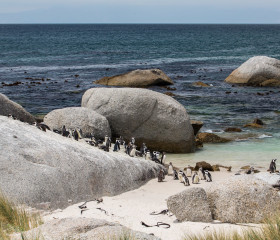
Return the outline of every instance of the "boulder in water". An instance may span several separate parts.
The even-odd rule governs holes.
[[[203,143],[224,143],[229,142],[232,140],[225,138],[223,138],[217,135],[216,134],[203,132],[204,133],[200,133],[196,135],[197,139],[198,139]]]

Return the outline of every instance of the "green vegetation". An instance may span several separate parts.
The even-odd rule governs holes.
[[[42,222],[40,217],[39,214],[32,214],[27,212],[23,207],[19,207],[14,203],[8,200],[5,195],[1,192],[0,193],[0,239],[3,240],[9,240],[9,234],[13,233],[14,232],[23,232],[39,226]],[[24,235],[22,235],[22,239],[25,240]]]

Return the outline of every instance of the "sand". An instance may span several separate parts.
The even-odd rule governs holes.
[[[103,197],[103,202],[99,204],[95,201],[87,203],[88,210],[83,212],[81,216],[81,210],[77,207],[84,202],[70,206],[63,210],[57,210],[44,216],[44,221],[49,221],[55,218],[77,217],[94,218],[102,219],[113,222],[117,222],[134,230],[145,232],[149,234],[152,233],[164,240],[182,240],[185,234],[198,233],[202,233],[216,229],[216,230],[223,229],[223,231],[228,232],[235,230],[241,231],[244,228],[254,226],[244,225],[223,224],[216,221],[212,223],[188,222],[178,222],[175,216],[163,215],[149,215],[154,211],[159,211],[167,209],[166,199],[170,196],[191,187],[202,187],[210,184],[214,184],[218,181],[232,176],[235,172],[230,173],[223,170],[220,172],[212,172],[213,180],[211,183],[203,181],[199,184],[193,184],[187,187],[175,180],[170,176],[166,176],[165,181],[160,183],[155,178],[138,189],[115,196],[109,197]],[[146,228],[139,223],[142,221],[149,225],[154,225],[158,222],[163,222],[171,225],[172,226],[168,229],[157,227]],[[103,208],[106,212],[102,211],[96,208]]]

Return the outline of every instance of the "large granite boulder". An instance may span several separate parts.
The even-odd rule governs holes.
[[[264,56],[257,56],[251,58],[235,70],[227,77],[225,81],[229,83],[246,85],[249,86],[275,86],[280,87],[280,60]]]
[[[65,125],[67,129],[73,130],[78,128],[82,130],[84,138],[92,134],[93,134],[95,138],[99,139],[103,139],[105,135],[111,136],[111,131],[108,120],[103,116],[96,112],[87,108],[79,107],[70,107],[66,108],[54,110],[47,114],[44,118],[44,123],[48,125],[52,129],[62,130],[63,125]]]
[[[172,98],[163,94],[146,89],[124,88],[93,88],[86,91],[82,99],[82,107],[86,107],[96,111],[107,118],[111,127],[112,135],[117,137],[121,135],[127,140],[132,137],[136,137],[136,143],[139,147],[144,141],[149,149],[170,152],[181,153],[194,152],[195,146],[193,129],[190,123],[189,117],[186,111],[185,107]]]
[[[55,208],[68,206],[68,200],[71,204],[92,199],[96,197],[114,195],[137,188],[152,178],[156,177],[162,166],[151,161],[128,157],[117,153],[107,153],[89,145],[83,142],[79,142],[62,136],[51,131],[43,132],[36,127],[31,125],[0,116],[0,136],[1,142],[0,153],[1,157],[0,166],[0,189],[10,198],[35,207],[46,207]]]
[[[20,105],[10,100],[9,98],[4,95],[0,93],[0,115],[7,116],[10,114],[15,117],[21,121],[30,123],[34,123],[36,121],[34,117],[29,113]]]
[[[156,237],[142,232],[134,231],[117,223],[109,222],[104,220],[84,218],[80,217],[81,218],[71,218],[55,219],[48,222],[36,228],[23,233],[24,239],[34,239],[34,236],[38,236],[40,239],[49,240],[55,240],[78,239],[87,240],[122,239],[149,240],[161,240]],[[22,240],[21,234],[14,234],[11,238],[11,240]]]
[[[154,69],[140,70],[138,69],[133,71],[123,74],[110,77],[105,77],[96,81],[95,82],[95,83],[104,85],[113,86],[138,87],[145,87],[155,85],[168,85],[173,84],[173,82],[162,70],[158,69]]]
[[[223,181],[215,184],[208,185],[208,188],[205,189],[208,197],[213,218],[222,222],[237,223],[259,223],[265,219],[268,216],[280,210],[280,196],[277,191],[265,182],[251,175],[245,175],[234,176]]]
[[[172,196],[167,199],[167,204],[169,211],[173,213],[179,221],[205,222],[211,222],[212,218],[209,204],[208,202],[206,193],[204,189],[199,187],[193,187],[195,188],[190,188]]]

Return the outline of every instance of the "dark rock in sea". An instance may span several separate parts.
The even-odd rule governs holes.
[[[204,133],[201,133],[197,134],[197,139],[198,139],[204,143],[224,143],[229,142],[232,140],[225,138],[223,138],[217,135],[216,134],[203,132]]]
[[[172,96],[171,97],[175,96],[175,94],[171,92],[165,92],[164,94],[168,96]]]
[[[202,162],[197,162],[195,167],[194,170],[197,171],[198,171],[201,166],[204,170],[213,171],[214,171],[213,167],[211,166],[212,165],[204,161],[200,161]]]
[[[264,123],[261,119],[255,118],[257,119],[254,119],[253,123],[256,124],[260,125],[264,125]]]
[[[17,86],[24,83],[21,83],[23,82],[17,81],[16,82],[9,84],[4,83],[3,86]]]
[[[73,76],[76,77],[76,78],[80,76],[77,74]]]
[[[145,89],[127,88],[93,88],[86,91],[82,98],[82,107],[86,107],[99,113],[107,118],[111,127],[113,137],[123,136],[127,140],[134,136],[136,140],[136,145],[140,146],[143,142],[151,149],[168,152],[180,153],[195,152],[195,146],[193,130],[189,117],[184,106],[171,97],[165,95],[157,92]]]
[[[264,124],[264,122],[262,120],[258,119],[253,119],[255,120],[251,123],[247,123],[249,124],[244,125],[244,127],[249,127],[258,128],[262,128]]]
[[[79,107],[71,107],[67,108],[59,109],[52,111],[45,116],[44,119],[45,124],[49,126],[52,130],[55,129],[62,131],[63,124],[68,129],[73,130],[77,129],[81,129],[84,137],[89,137],[92,133],[96,139],[104,139],[105,135],[111,136],[111,131],[108,120],[103,116],[96,112],[87,108]]]
[[[235,70],[227,77],[225,81],[229,83],[239,84],[243,85],[252,86],[278,87],[280,87],[280,60],[264,56],[257,56],[251,58],[240,66],[240,67]]]
[[[166,89],[170,91],[173,91],[178,90],[174,87],[167,86]]]
[[[192,120],[191,119],[191,124],[193,128],[194,132],[195,137],[196,136],[200,129],[203,127],[204,123],[202,121]]]
[[[35,118],[29,113],[20,105],[12,101],[7,97],[4,95],[0,93],[0,115],[7,116],[11,115],[14,117],[15,117],[21,121],[30,123],[34,123],[35,122]]]
[[[231,91],[227,91],[224,93],[229,94],[231,93]]]
[[[136,87],[146,87],[156,85],[168,85],[173,84],[173,82],[164,72],[159,69],[155,69],[141,70],[138,69],[127,73],[110,77],[105,77],[94,82],[94,83],[111,86],[115,86]]]
[[[52,209],[63,208],[69,205],[68,201],[71,200],[71,204],[94,199],[98,197],[116,195],[137,188],[151,179],[156,177],[158,172],[164,167],[153,162],[112,153],[107,153],[89,145],[69,138],[64,137],[51,131],[41,131],[37,127],[18,121],[13,120],[7,117],[0,116],[0,134],[1,144],[0,153],[1,157],[0,166],[0,187],[6,196],[16,201],[22,202],[29,206],[40,208],[48,206]],[[17,138],[13,138],[16,132]]]
[[[193,82],[192,84],[193,86],[202,87],[212,87],[210,85],[200,81],[196,81],[198,82]]]
[[[242,129],[235,127],[229,127],[224,130],[226,132],[242,132]]]

